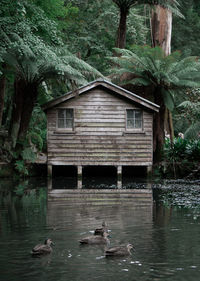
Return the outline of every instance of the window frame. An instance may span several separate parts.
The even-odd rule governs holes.
[[[75,111],[74,113],[74,108],[69,107],[71,108],[62,107],[64,108],[57,108],[56,121],[56,129],[59,131],[66,131],[73,132],[74,130],[74,115]],[[65,112],[63,120],[64,120],[66,126],[66,119],[68,119],[72,120],[72,127],[62,127],[62,128],[57,125],[59,125],[58,122],[59,124],[59,119],[63,119],[61,118],[59,118],[59,110],[66,110],[63,112]],[[66,111],[68,110],[72,110],[72,118],[66,118]]]
[[[126,108],[125,113],[126,119],[125,117],[126,122],[125,127],[127,132],[143,132],[144,117],[143,116],[143,110],[139,108]],[[136,127],[130,128],[128,128],[128,110],[130,110],[135,111],[133,112],[140,111],[141,113],[141,127],[139,128],[134,128]],[[135,122],[135,112],[134,114],[134,124]]]

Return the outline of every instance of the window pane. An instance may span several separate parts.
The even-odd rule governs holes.
[[[66,109],[66,118],[73,118],[73,109]]]
[[[128,119],[133,118],[134,118],[134,110],[130,109],[128,109],[127,112],[127,117]]]
[[[73,119],[66,119],[66,128],[72,128],[73,126]]]
[[[135,110],[135,118],[137,119],[141,119],[141,117],[142,115],[140,110]]]
[[[142,128],[142,123],[141,119],[136,119],[135,122],[135,128]]]
[[[127,119],[127,128],[134,128],[134,120],[132,119]]]
[[[58,119],[58,128],[65,128],[64,123],[64,119]]]
[[[58,118],[63,118],[64,120],[64,117],[65,109],[59,109],[58,112]]]

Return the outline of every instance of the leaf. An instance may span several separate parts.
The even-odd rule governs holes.
[[[172,93],[168,90],[162,89],[162,93],[164,101],[165,104],[167,108],[171,111],[173,111],[174,107],[174,101]]]
[[[32,150],[32,149],[28,147],[29,148],[25,148],[22,152],[22,156],[23,160],[29,161],[33,163],[33,161],[34,163],[36,159],[36,155]]]

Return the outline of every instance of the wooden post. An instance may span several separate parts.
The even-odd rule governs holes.
[[[81,189],[82,187],[82,166],[77,166],[77,179],[78,177],[77,185],[78,189]]]
[[[122,188],[122,166],[117,166],[117,188],[120,188],[118,189]]]
[[[152,173],[152,166],[147,166],[147,177],[151,177]]]
[[[53,165],[49,164],[47,166],[48,171],[47,169],[48,177],[52,177],[52,166]]]
[[[151,178],[152,174],[152,166],[147,166],[147,178]]]
[[[48,190],[51,190],[52,188],[52,178],[50,177],[49,176],[47,182]]]

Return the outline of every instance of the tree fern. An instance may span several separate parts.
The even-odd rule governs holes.
[[[166,106],[171,111],[173,110],[175,103],[176,97],[180,92],[180,90],[185,91],[186,88],[200,87],[200,78],[199,74],[200,68],[200,63],[196,57],[181,58],[177,52],[166,57],[161,47],[152,48],[148,47],[143,48],[133,47],[133,51],[128,50],[114,49],[121,55],[117,57],[109,59],[117,66],[111,69],[113,80],[118,81],[123,80],[123,84],[131,83],[135,85],[142,85],[149,88],[151,91],[151,99],[160,106],[160,110],[155,119],[154,120],[154,145],[155,157],[160,161],[160,152],[162,149],[164,141],[164,123]],[[128,80],[125,78],[128,77]]]
[[[165,58],[164,53],[160,47],[152,48],[148,48],[146,47],[139,50],[137,48],[135,53],[129,50],[114,49],[122,55],[119,57],[110,58],[110,60],[120,67],[118,67],[110,70],[115,73],[115,77],[121,75],[125,73],[133,74],[133,79],[128,81],[134,84],[150,85],[151,83],[155,87],[160,87],[164,89],[164,95],[168,95],[175,94],[178,89],[187,87],[191,88],[200,86],[200,80],[199,76],[200,64],[196,57],[190,57],[181,59],[177,54],[178,53],[173,53]],[[127,83],[125,80],[124,83]]]

